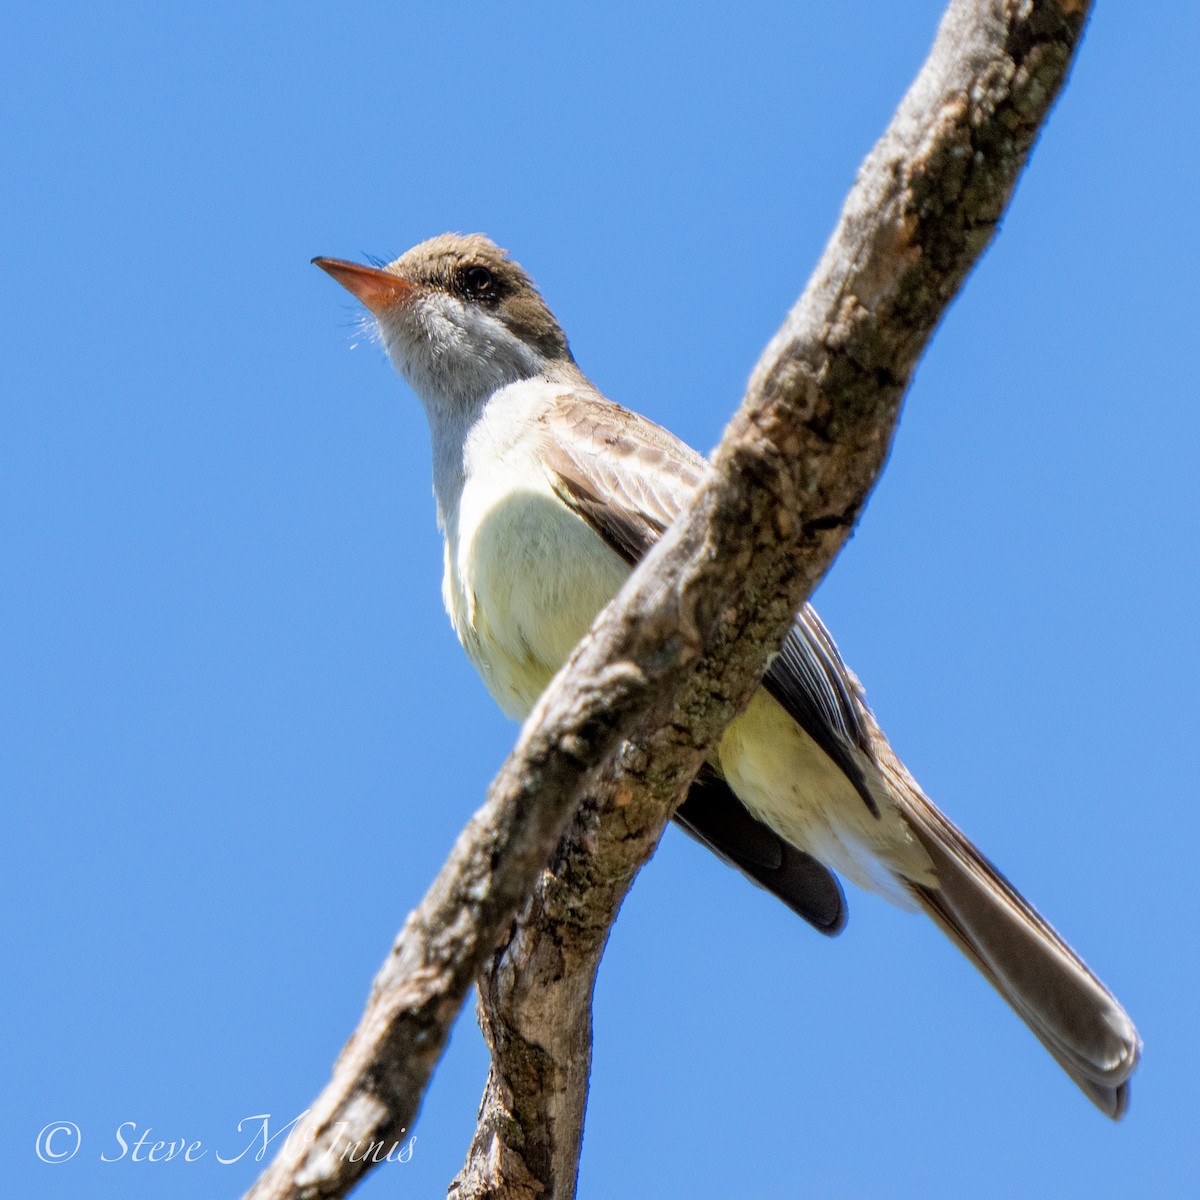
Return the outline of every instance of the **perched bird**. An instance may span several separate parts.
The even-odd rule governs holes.
[[[455,632],[494,697],[508,715],[522,719],[637,562],[690,500],[706,461],[666,430],[602,397],[577,366],[562,330],[525,271],[484,235],[444,235],[425,241],[382,269],[324,257],[313,261],[358,298],[374,317],[390,358],[423,403],[431,434],[437,519],[445,541],[444,598]],[[1141,1045],[1136,1029],[1118,1002],[1041,916],[919,789],[877,727],[860,687],[813,608],[804,605],[746,712],[732,722],[675,818],[682,826],[824,933],[835,934],[845,925],[845,900],[835,872],[904,906],[926,911],[1026,1023],[1081,1090],[1110,1118],[1122,1116]]]

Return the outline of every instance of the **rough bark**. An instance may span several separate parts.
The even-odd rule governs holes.
[[[465,993],[484,967],[481,1010],[494,1057],[475,1142],[453,1190],[461,1197],[572,1196],[585,1101],[592,983],[604,942],[628,883],[652,851],[668,816],[726,724],[747,702],[791,618],[843,544],[886,458],[904,390],[937,322],[994,232],[1036,135],[1065,76],[1090,6],[1082,0],[953,0],[926,64],[863,167],[811,282],[762,356],[691,510],[669,530],[593,628],[527,721],[516,747],[377,976],[364,1014],[306,1122],[247,1195],[257,1198],[340,1196],[372,1165],[363,1148],[403,1140]],[[542,870],[575,812],[551,871]]]

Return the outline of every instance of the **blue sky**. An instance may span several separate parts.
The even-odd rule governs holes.
[[[3,723],[5,1028],[4,1167],[18,1195],[104,1198],[236,1196],[255,1176],[235,1127],[253,1113],[294,1118],[323,1084],[396,928],[422,893],[515,738],[462,657],[443,615],[424,418],[377,349],[356,343],[354,304],[307,261],[315,254],[390,256],[443,229],[489,231],[532,271],[600,387],[710,449],[760,349],[807,278],[854,174],[929,48],[941,0],[688,6],[276,5],[33,5],[17,0],[1,17],[5,242],[0,383]],[[1196,694],[1196,380],[1197,8],[1178,1],[1148,9],[1104,3],[998,238],[935,338],[912,388],[889,469],[816,601],[898,748],[926,788],[1028,894],[1120,995],[1147,1041],[1128,1120],[1113,1128],[1080,1097],[1026,1031],[928,923],[855,892],[847,932],[829,943],[673,830],[635,886],[612,936],[597,987],[595,1061],[579,1195],[900,1197],[1181,1196],[1197,1176]],[[437,1196],[462,1161],[487,1066],[469,1006],[423,1105],[411,1161],[380,1169],[360,1196]],[[103,1163],[127,1122],[213,1151],[194,1164]],[[79,1155],[53,1167],[35,1157],[37,1131],[58,1120],[81,1127]]]

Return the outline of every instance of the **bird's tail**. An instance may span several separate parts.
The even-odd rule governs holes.
[[[937,886],[906,882],[913,897],[986,977],[1086,1095],[1109,1117],[1119,1120],[1128,1105],[1129,1079],[1138,1061],[1141,1042],[1134,1025],[1115,998],[1044,919],[958,829],[914,786],[905,787],[905,814],[912,831],[932,861],[937,877]]]

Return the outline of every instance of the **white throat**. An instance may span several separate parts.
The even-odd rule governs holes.
[[[539,376],[547,365],[543,355],[512,332],[493,312],[443,293],[433,292],[379,321],[384,342],[393,364],[421,399],[432,427],[459,414],[475,412],[497,389],[519,380]]]
[[[378,322],[389,357],[420,399],[429,424],[433,455],[433,476],[439,526],[445,531],[456,517],[467,465],[465,460],[468,438],[481,421],[492,397],[515,383],[544,376],[549,365],[543,354],[513,333],[493,312],[436,291]]]

